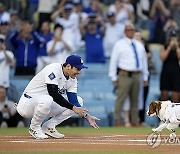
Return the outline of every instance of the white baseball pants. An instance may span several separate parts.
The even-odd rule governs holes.
[[[62,122],[67,119],[71,117],[74,113],[75,112],[71,110],[61,106],[54,102],[52,97],[49,95],[44,95],[38,96],[31,98],[26,98],[23,93],[23,95],[21,97],[19,102],[17,106],[17,110],[20,115],[25,118],[32,118],[30,127],[33,129],[40,129],[42,123],[45,119],[46,118],[53,117],[45,123],[43,124],[49,127],[55,127]],[[78,100],[81,106],[83,106],[83,99],[79,96],[78,95]]]

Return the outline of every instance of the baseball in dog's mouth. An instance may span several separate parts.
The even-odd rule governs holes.
[[[157,114],[155,113],[151,113],[148,111],[147,110],[147,115],[149,116],[153,116]]]

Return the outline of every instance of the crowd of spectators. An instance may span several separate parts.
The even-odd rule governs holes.
[[[63,62],[68,55],[72,54],[84,49],[85,61],[88,63],[107,63],[111,57],[114,46],[116,42],[125,36],[124,30],[126,25],[132,23],[139,31],[140,35],[144,34],[144,44],[147,54],[149,65],[151,64],[149,60],[150,54],[147,44],[150,43],[158,43],[164,46],[163,51],[165,51],[170,48],[168,44],[172,31],[176,32],[177,42],[179,41],[180,15],[180,0],[7,0],[0,0],[0,81],[0,86],[5,87],[8,91],[9,83],[9,68],[14,66],[15,70],[14,76],[19,76],[34,75],[47,65],[56,62]],[[163,80],[161,76],[161,81],[162,99],[166,99],[165,93],[167,89],[164,91]],[[179,54],[174,55],[176,60],[180,61]],[[164,63],[165,59],[162,52],[161,58]],[[176,43],[177,52],[178,54],[179,43]],[[175,89],[177,93],[179,96],[179,89]],[[178,72],[180,68],[177,68]],[[169,90],[175,90],[171,88]]]

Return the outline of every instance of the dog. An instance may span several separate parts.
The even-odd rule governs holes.
[[[163,123],[158,126],[160,127],[154,128],[152,130],[153,132],[157,132],[157,133],[161,131],[165,128],[166,128],[174,133],[175,133],[175,129],[179,126],[180,122],[180,103],[174,103],[170,101],[152,101],[149,105],[149,110],[148,108],[147,115],[150,116],[158,116],[161,121]]]

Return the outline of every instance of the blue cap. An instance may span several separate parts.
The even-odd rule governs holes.
[[[68,64],[69,64],[79,69],[88,68],[88,67],[83,64],[83,61],[81,57],[75,54],[68,56],[65,63]]]
[[[6,26],[10,24],[9,23],[8,21],[1,21],[0,24],[1,26],[6,25]]]
[[[65,10],[71,10],[73,8],[73,4],[71,3],[66,3],[64,7]]]
[[[95,12],[90,12],[88,15],[89,18],[96,18],[96,16],[97,16]]]
[[[73,4],[76,5],[81,5],[81,3],[82,5],[81,0],[73,0]]]
[[[114,12],[108,12],[107,15],[107,17],[114,17],[115,16]]]

